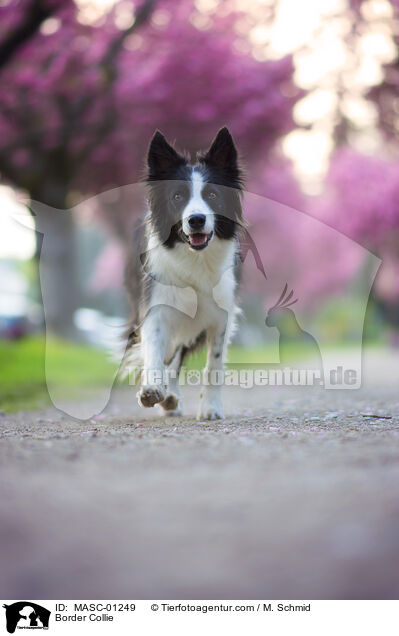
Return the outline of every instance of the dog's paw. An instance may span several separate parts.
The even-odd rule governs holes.
[[[223,409],[220,403],[203,402],[200,407],[198,414],[197,419],[202,420],[213,420],[224,419]]]
[[[138,401],[140,406],[145,408],[152,407],[156,404],[161,403],[165,398],[165,389],[161,386],[143,386],[137,394]]]
[[[164,415],[181,415],[183,411],[179,407],[179,397],[171,393],[166,395],[166,397],[160,404],[164,411],[165,411]]]

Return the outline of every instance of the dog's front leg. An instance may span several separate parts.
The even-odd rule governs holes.
[[[143,383],[137,395],[139,403],[142,407],[151,407],[163,401],[166,395],[165,386],[164,362],[166,345],[168,336],[165,322],[162,318],[162,308],[158,307],[152,309],[147,315],[141,328],[142,350],[144,360],[143,371]]]
[[[167,368],[167,377],[166,398],[161,404],[165,415],[181,415],[182,413],[180,392],[179,379],[179,375],[183,359],[184,359],[184,353],[185,347],[181,344],[176,350],[174,355]]]
[[[224,372],[225,343],[226,333],[226,324],[218,328],[215,327],[207,330],[207,339],[208,345],[207,362],[204,371],[204,384],[198,416],[198,419],[207,419],[212,420],[224,418],[221,397],[221,387],[223,382]]]

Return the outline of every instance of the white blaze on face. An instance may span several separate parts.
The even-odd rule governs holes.
[[[194,168],[192,169],[191,184],[191,194],[190,199],[183,211],[182,220],[182,226],[183,232],[187,235],[193,234],[195,231],[190,226],[189,221],[189,217],[196,214],[202,214],[206,216],[205,225],[201,228],[200,233],[209,235],[214,229],[214,215],[213,211],[210,207],[204,200],[202,196],[202,192],[205,182],[205,180],[200,172]]]

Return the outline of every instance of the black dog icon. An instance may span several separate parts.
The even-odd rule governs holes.
[[[51,612],[45,608],[35,603],[28,601],[21,601],[8,605],[2,605],[6,610],[6,623],[7,631],[12,634],[15,632],[17,626],[24,627],[42,628],[47,629]]]

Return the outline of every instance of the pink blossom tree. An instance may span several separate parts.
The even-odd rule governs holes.
[[[399,328],[399,160],[362,155],[349,147],[343,147],[336,152],[332,160],[323,195],[314,203],[314,207],[325,222],[362,245],[381,258],[382,262],[373,287],[372,295],[385,320],[393,329],[393,342],[397,343],[397,332]],[[335,262],[335,275],[350,265],[349,254],[342,254]]]
[[[378,255],[382,260],[382,265],[377,276],[373,290],[374,298],[382,305],[389,320],[399,328],[399,154],[398,137],[399,125],[398,102],[399,76],[399,54],[392,61],[382,67],[382,74],[379,82],[368,90],[364,89],[362,97],[376,106],[377,120],[365,128],[357,127],[357,122],[346,118],[341,110],[337,111],[335,134],[336,147],[331,159],[330,166],[324,185],[324,190],[320,196],[311,202],[310,211],[321,219]],[[346,37],[349,49],[359,51],[359,39],[366,33],[386,33],[399,51],[399,0],[391,0],[383,6],[374,5],[363,0],[349,0],[352,20],[352,26]],[[380,140],[379,148],[371,154],[362,153],[355,148],[359,133],[365,138],[368,134]],[[341,269],[348,264],[341,258],[338,265]]]
[[[385,141],[388,146],[397,145],[397,139],[399,128],[399,118],[397,106],[397,98],[399,87],[399,0],[389,0],[381,15],[377,10],[375,17],[366,19],[367,12],[365,0],[350,0],[350,5],[356,16],[354,33],[358,35],[362,33],[365,27],[372,26],[373,21],[391,37],[398,52],[392,61],[384,65],[382,81],[372,87],[366,96],[377,108],[379,130],[385,135]]]
[[[46,0],[46,13],[38,17],[28,33],[8,52],[1,70],[2,90],[0,97],[0,170],[4,179],[27,192],[32,199],[44,203],[38,225],[54,245],[46,264],[55,296],[47,317],[48,328],[66,334],[78,297],[73,284],[75,230],[71,214],[58,214],[51,208],[68,209],[79,200],[110,188],[137,181],[140,177],[148,141],[155,128],[160,128],[169,138],[178,140],[180,146],[190,151],[206,146],[219,126],[228,125],[239,141],[246,161],[269,161],[277,140],[293,127],[292,107],[299,94],[292,85],[292,63],[290,58],[263,63],[239,51],[233,26],[236,15],[215,11],[207,28],[198,28],[197,11],[191,2],[145,0],[133,12],[133,5],[123,1],[124,20],[122,25],[119,4],[98,22],[83,25],[73,0]],[[21,33],[27,13],[35,6],[37,0],[10,0],[1,10],[0,49],[12,33]],[[114,231],[124,235],[127,220],[109,210],[102,215]],[[67,291],[64,284],[66,270],[70,281]]]

